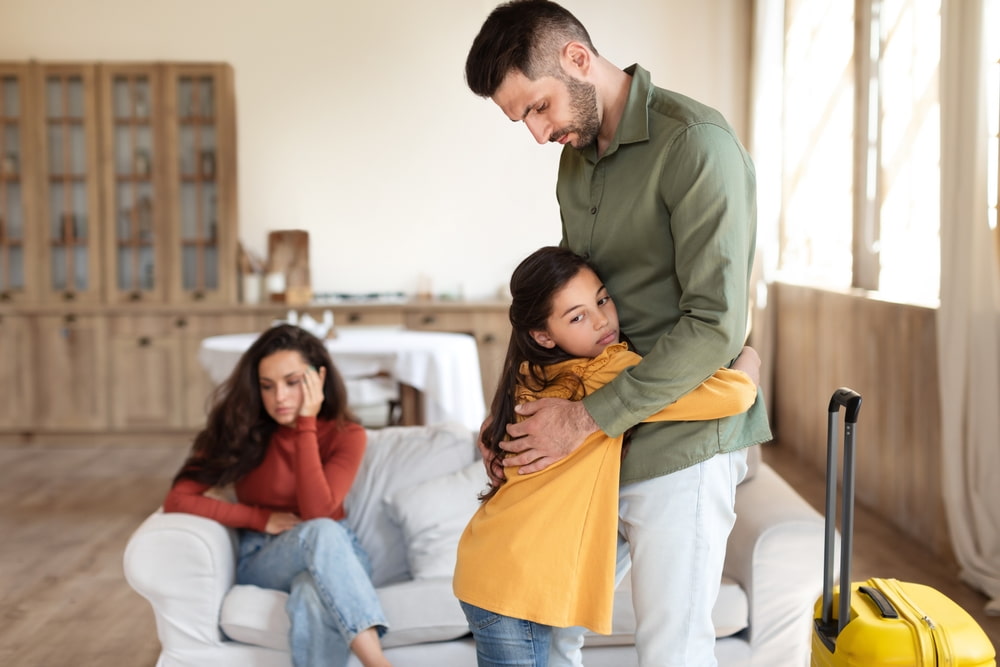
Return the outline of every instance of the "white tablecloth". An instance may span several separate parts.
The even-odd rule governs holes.
[[[380,372],[388,373],[394,379],[420,390],[424,396],[424,420],[427,424],[456,421],[477,432],[485,416],[485,407],[476,341],[472,336],[455,333],[384,329],[343,327],[337,329],[337,338],[324,341],[337,367],[346,380],[371,376]],[[227,378],[238,360],[259,334],[251,333],[208,337],[201,342],[198,359],[213,381],[218,384]]]

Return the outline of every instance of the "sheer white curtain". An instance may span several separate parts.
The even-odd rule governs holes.
[[[941,281],[938,320],[938,353],[942,418],[942,469],[946,511],[954,550],[966,582],[988,594],[987,613],[1000,615],[1000,293],[1000,278],[994,242],[987,224],[986,61],[984,54],[985,6],[990,0],[943,0],[942,7],[941,118]]]

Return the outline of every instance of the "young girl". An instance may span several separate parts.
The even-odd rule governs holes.
[[[618,482],[623,440],[597,431],[567,457],[534,474],[524,475],[502,465],[506,424],[516,421],[515,405],[549,396],[579,400],[640,360],[621,339],[616,308],[600,279],[583,258],[565,248],[545,247],[526,258],[512,274],[510,317],[512,332],[502,375],[491,408],[491,418],[481,435],[492,484],[460,539],[454,586],[475,638],[480,667],[547,664],[552,627],[584,626],[602,634],[610,633],[617,542]],[[746,411],[755,401],[756,383],[746,371],[722,369],[691,392],[646,420],[714,420]],[[758,375],[759,357],[747,347],[733,365]]]
[[[388,666],[378,638],[388,627],[370,579],[368,558],[345,523],[344,499],[354,480],[365,450],[366,434],[347,408],[346,387],[321,340],[297,326],[283,325],[266,330],[242,356],[229,378],[218,390],[205,428],[197,435],[190,455],[178,473],[164,503],[164,511],[198,514],[240,530],[236,582],[289,592],[286,608],[290,620],[289,643],[294,667],[344,666],[352,650],[366,667]],[[234,485],[236,502],[223,501],[220,488]]]

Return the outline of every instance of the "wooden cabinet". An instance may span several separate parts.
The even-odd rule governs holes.
[[[38,235],[37,265],[42,271],[34,277],[39,281],[41,301],[52,303],[88,304],[101,302],[102,284],[99,273],[102,230],[98,166],[98,119],[95,66],[82,64],[48,65],[31,64],[29,70],[32,94],[27,122],[39,160],[35,168],[39,171],[35,191],[25,193],[36,200],[32,209],[37,218],[26,220],[27,225],[44,232]]]
[[[78,304],[76,308],[60,305],[17,306],[0,304],[0,380],[9,391],[0,406],[0,439],[46,439],[151,435],[186,439],[203,425],[214,385],[197,359],[201,341],[208,336],[262,331],[275,320],[287,317],[289,308],[273,305],[249,306],[206,303],[192,306],[127,304],[118,306]],[[462,332],[474,336],[478,344],[485,402],[490,403],[509,338],[506,303],[409,302],[400,304],[322,305],[296,309],[300,316],[307,313],[321,322],[327,309],[334,314],[336,327],[395,326],[421,330]]]
[[[35,300],[38,287],[37,279],[29,274],[37,268],[37,242],[35,237],[42,230],[29,222],[37,219],[35,208],[37,198],[28,194],[39,190],[36,183],[38,151],[33,147],[33,138],[29,132],[30,96],[28,67],[0,63],[0,303],[21,303]]]
[[[36,371],[33,366],[31,353],[32,349],[28,318],[15,315],[0,315],[0,384],[3,388],[3,400],[0,400],[0,423],[13,430],[28,430],[34,426],[35,386]]]
[[[235,103],[231,68],[223,64],[175,64],[35,63],[0,63],[0,302],[82,304],[235,302],[237,231]]]
[[[235,307],[237,228],[235,106],[232,69],[224,64],[49,62],[0,62],[0,341],[3,345],[0,379],[19,392],[0,407],[0,432],[38,433],[92,433],[182,429],[200,425],[208,385],[196,365],[197,338],[215,332],[213,323],[189,333],[178,313],[206,305]],[[243,316],[239,330],[253,322]]]
[[[68,312],[60,314],[42,314],[31,317],[33,349],[31,356],[34,381],[35,425],[40,430],[85,432],[105,430],[108,425],[108,400],[107,385],[108,369],[107,322],[104,316]]]
[[[196,429],[203,426],[213,385],[196,358],[201,340],[207,336],[255,331],[255,317],[251,313],[195,314],[178,312],[167,313],[123,314],[111,317],[111,351],[110,370],[111,429],[118,431],[173,430]]]
[[[173,331],[167,315],[122,315],[111,317],[110,353],[110,374],[111,428],[115,430],[143,430],[151,428],[171,429],[183,426],[183,392],[180,338]]]
[[[236,208],[235,113],[231,69],[224,65],[167,65],[102,65],[99,70],[102,117],[102,167],[107,235],[105,280],[110,302],[188,303],[193,302],[233,303],[236,295]]]

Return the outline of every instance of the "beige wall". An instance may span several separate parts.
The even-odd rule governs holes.
[[[300,227],[310,231],[314,288],[320,291],[414,291],[420,273],[429,276],[437,293],[462,288],[467,298],[491,295],[506,282],[516,261],[538,246],[559,240],[558,213],[553,194],[558,148],[536,146],[525,129],[508,122],[490,102],[474,97],[463,84],[463,62],[469,43],[495,2],[491,0],[373,0],[350,2],[339,0],[1,0],[0,5],[0,59],[79,60],[208,60],[229,62],[235,67],[238,110],[241,240],[257,253],[265,252],[267,230]],[[599,51],[621,67],[640,61],[660,86],[675,89],[720,108],[745,139],[750,19],[749,0],[565,0],[565,5],[587,25]]]

